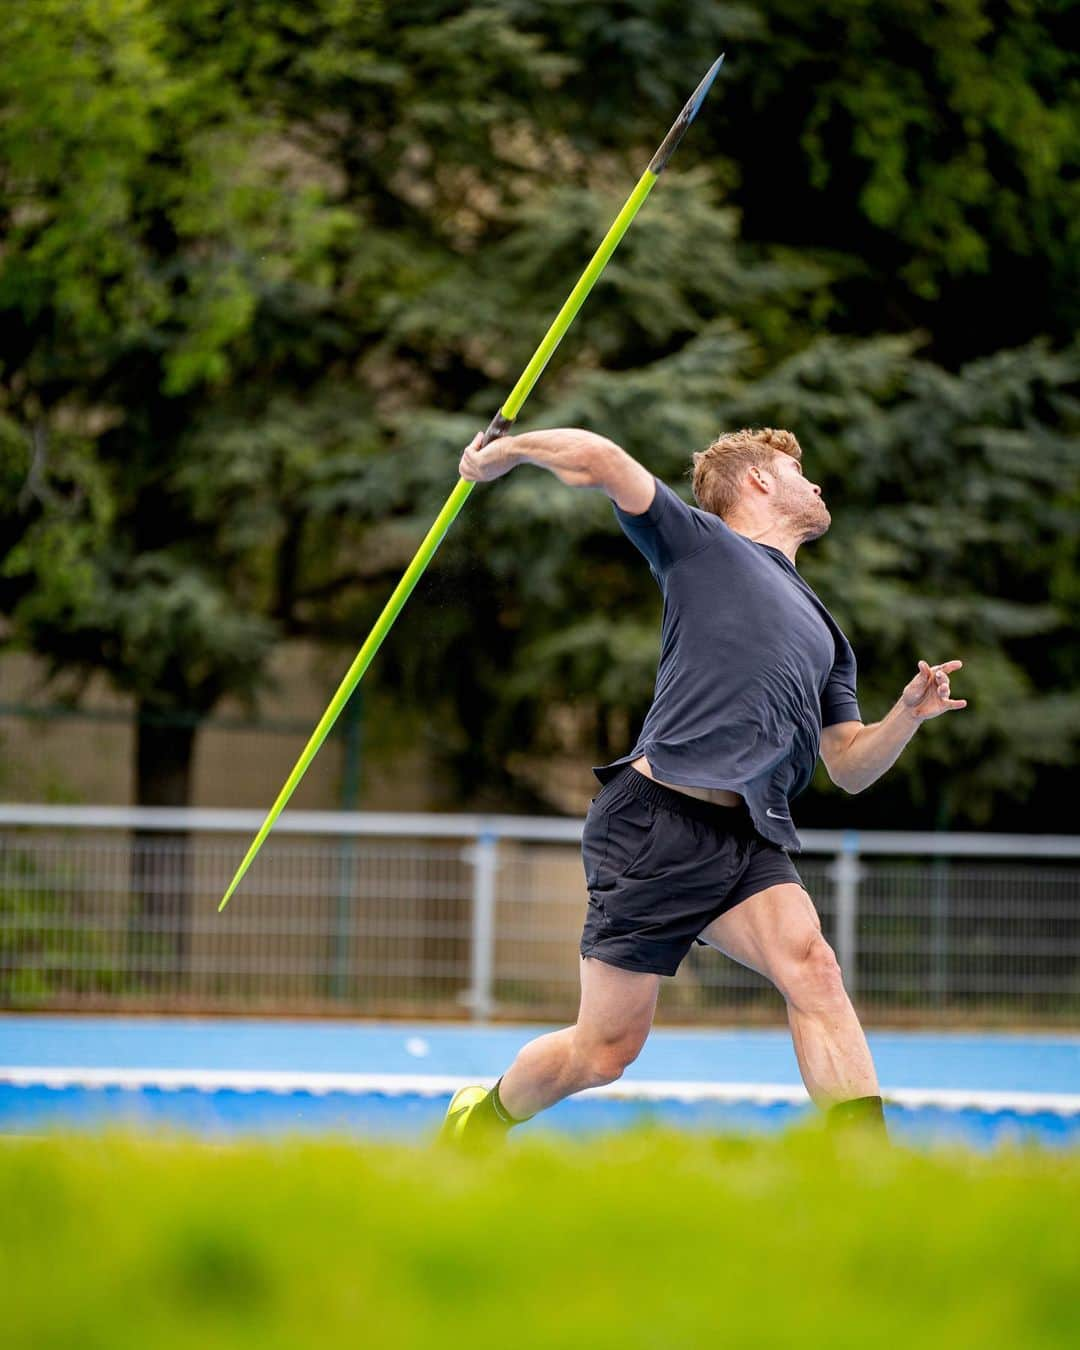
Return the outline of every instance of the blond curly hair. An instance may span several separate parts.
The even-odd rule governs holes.
[[[745,428],[719,436],[708,448],[693,455],[692,486],[694,497],[702,509],[724,518],[733,510],[740,498],[746,471],[751,466],[773,469],[777,454],[785,454],[797,461],[801,460],[802,451],[795,436],[787,430],[768,428],[753,430]]]

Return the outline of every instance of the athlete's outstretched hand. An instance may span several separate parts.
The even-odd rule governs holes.
[[[962,660],[953,660],[932,667],[920,659],[918,672],[905,688],[900,698],[919,720],[927,720],[948,711],[962,709],[968,705],[965,699],[951,699],[949,675],[963,666]]]

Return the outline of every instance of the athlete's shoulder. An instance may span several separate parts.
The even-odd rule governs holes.
[[[678,563],[699,552],[715,541],[732,536],[730,529],[716,516],[688,503],[671,487],[659,478],[655,478],[655,493],[647,510],[639,514],[629,514],[615,506],[616,515],[623,530],[647,558],[655,573],[662,575]]]

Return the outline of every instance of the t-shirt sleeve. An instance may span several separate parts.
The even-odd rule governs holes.
[[[856,662],[854,654],[845,638],[836,642],[836,659],[821,696],[822,727],[850,721],[862,721],[856,693]]]
[[[655,574],[661,575],[676,563],[710,543],[727,529],[719,518],[687,505],[674,491],[659,479],[655,479],[656,489],[653,501],[646,512],[636,515],[625,513],[616,506],[615,513],[621,528],[648,561]]]

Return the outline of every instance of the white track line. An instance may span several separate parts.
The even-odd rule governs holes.
[[[137,1091],[141,1089],[256,1092],[403,1096],[444,1096],[478,1081],[478,1076],[399,1074],[324,1073],[290,1071],[0,1066],[0,1084],[24,1087],[119,1089]],[[809,1099],[803,1087],[786,1084],[628,1080],[582,1092],[580,1096],[628,1101],[661,1101],[808,1105]],[[973,1109],[989,1112],[1013,1111],[1021,1113],[1050,1112],[1062,1115],[1080,1115],[1080,1094],[934,1089],[885,1089],[887,1103],[910,1108],[938,1107],[950,1110]]]

